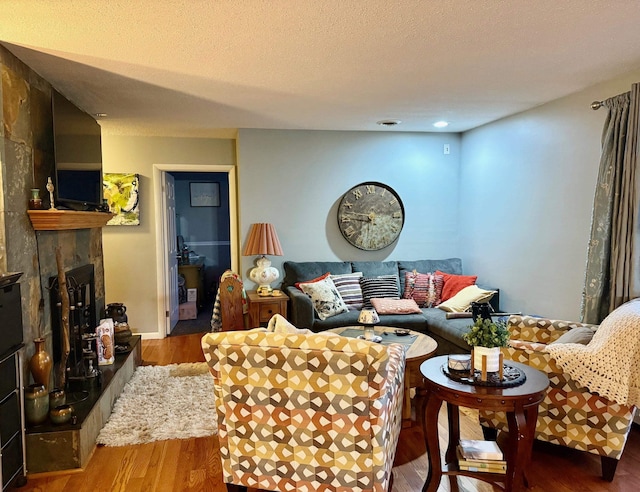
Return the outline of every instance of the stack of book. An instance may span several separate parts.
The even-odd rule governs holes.
[[[461,439],[457,449],[459,470],[505,474],[506,472],[506,463],[503,453],[495,441],[473,440],[465,440]]]

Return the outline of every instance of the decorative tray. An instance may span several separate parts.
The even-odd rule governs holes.
[[[499,372],[491,372],[487,373],[487,381],[481,381],[481,371],[476,371],[472,374],[468,371],[457,371],[449,369],[446,363],[442,365],[441,370],[448,378],[460,383],[465,384],[481,386],[500,387],[514,387],[523,384],[526,380],[526,375],[516,367],[505,362],[503,365],[503,378],[499,379]]]

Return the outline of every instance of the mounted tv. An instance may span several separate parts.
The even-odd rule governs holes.
[[[53,110],[54,144],[56,171],[55,187],[56,207],[77,210],[103,210],[102,156],[101,143],[101,128],[94,118],[77,107],[61,94],[53,89],[52,103]]]

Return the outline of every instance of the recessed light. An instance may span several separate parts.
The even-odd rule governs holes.
[[[95,116],[100,118],[102,117],[106,117],[108,116],[107,113],[95,113]]]
[[[434,127],[439,128],[444,128],[448,126],[450,124],[446,121],[445,121],[441,120],[443,121],[438,121],[433,124]]]
[[[398,120],[391,119],[387,120],[381,120],[376,123],[381,126],[385,126],[389,127],[390,126],[395,126],[401,123],[401,120]]]

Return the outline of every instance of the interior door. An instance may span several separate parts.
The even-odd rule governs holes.
[[[179,318],[178,276],[178,259],[176,225],[176,210],[175,185],[173,176],[163,171],[162,187],[164,195],[164,201],[165,205],[164,210],[165,217],[163,223],[166,224],[165,233],[166,248],[167,254],[168,276],[166,284],[166,308],[169,314],[166,325],[166,333],[168,336],[177,323]]]

